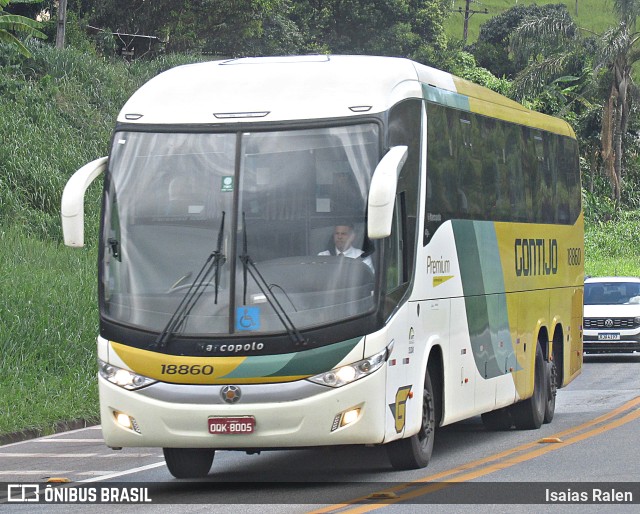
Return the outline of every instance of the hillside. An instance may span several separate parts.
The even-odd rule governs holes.
[[[60,421],[79,420],[97,421],[97,401],[95,340],[98,330],[97,287],[96,266],[100,179],[92,186],[86,203],[87,223],[87,247],[81,250],[65,248],[61,242],[59,205],[64,184],[74,171],[87,162],[106,154],[115,118],[124,101],[138,86],[164,69],[197,59],[192,56],[171,56],[152,61],[127,64],[117,59],[107,59],[69,48],[61,52],[44,45],[32,47],[33,58],[27,60],[9,52],[0,44],[0,289],[0,376],[18,378],[0,381],[0,444],[11,439],[6,435],[22,430],[31,430],[30,434],[52,432]],[[640,274],[640,234],[637,230],[639,215],[635,213],[613,223],[588,222],[585,249],[586,269],[589,274]]]
[[[489,19],[507,10],[517,4],[522,5],[536,4],[541,5],[562,3],[566,5],[570,14],[580,27],[600,33],[613,23],[615,19],[612,9],[612,0],[472,0],[471,9],[479,11],[488,10],[488,14],[479,13],[472,15],[469,21],[467,45],[477,40],[480,25]],[[464,15],[457,12],[452,12],[445,24],[445,28],[449,37],[462,40],[463,33]],[[451,0],[452,6],[452,11],[458,11],[459,7],[465,10],[466,0]]]
[[[32,46],[33,58],[23,59],[0,44],[0,288],[2,292],[0,299],[0,376],[18,378],[0,381],[0,444],[12,440],[5,435],[24,430],[30,434],[49,433],[62,421],[97,419],[95,339],[98,330],[96,266],[100,181],[90,188],[86,204],[87,246],[79,251],[61,245],[60,200],[63,188],[69,176],[86,162],[106,154],[116,116],[123,103],[138,86],[162,70],[184,62],[193,62],[193,57],[180,56],[130,64],[117,59],[109,60],[69,48],[61,52],[47,45]]]
[[[193,58],[182,56],[171,56],[153,61],[128,63],[118,59],[109,60],[71,48],[59,51],[48,45],[32,45],[33,58],[26,59],[0,45],[0,169],[0,224],[12,223],[21,226],[28,234],[60,241],[59,205],[63,187],[70,175],[83,164],[106,154],[111,131],[119,110],[131,93],[140,85],[163,70],[186,61],[193,62]],[[89,206],[89,216],[97,217],[98,202],[95,196],[95,207]]]

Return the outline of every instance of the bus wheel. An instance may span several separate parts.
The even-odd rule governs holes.
[[[207,476],[211,468],[215,453],[215,449],[197,448],[163,448],[163,451],[166,464],[171,474],[176,478],[198,478]]]
[[[536,351],[534,377],[534,390],[531,397],[512,406],[510,410],[517,429],[539,429],[544,420],[547,403],[548,379],[547,363],[544,359],[540,344],[538,344]]]
[[[484,413],[481,416],[483,424],[488,430],[507,430],[511,428],[513,424],[513,420],[508,408],[502,408],[490,412]]]
[[[557,390],[556,375],[556,368],[555,361],[546,363],[547,378],[546,376],[547,384],[547,400],[545,406],[544,419],[544,423],[550,423],[554,416]]]
[[[386,445],[387,454],[394,469],[401,470],[423,468],[429,463],[433,449],[435,429],[435,408],[432,384],[428,372],[427,373],[423,390],[422,423],[419,432],[411,437],[391,442]]]

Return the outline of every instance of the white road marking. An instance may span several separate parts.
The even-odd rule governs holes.
[[[6,457],[15,458],[86,458],[100,456],[96,453],[84,453],[70,454],[66,453],[62,454],[58,453],[0,453],[0,458]]]
[[[0,458],[4,457],[23,458],[91,458],[95,457],[110,458],[119,458],[123,457],[128,458],[156,457],[159,454],[153,453],[112,453],[108,454],[92,453],[77,453],[73,454],[63,453],[0,453]]]
[[[57,475],[74,473],[72,472],[74,471],[64,470],[14,470],[12,471],[0,471],[0,475],[12,475],[16,476],[25,475],[35,475],[50,476],[53,474]]]
[[[139,467],[114,473],[104,476],[91,478],[79,481],[79,482],[83,483],[94,482],[105,480],[107,480],[118,477],[152,469],[165,465],[164,459],[163,461],[157,463]]]
[[[104,441],[102,438],[98,439],[76,439],[78,438],[70,439],[63,439],[61,438],[55,439],[48,437],[44,438],[40,438],[31,441],[41,443],[81,443],[85,442],[90,443],[103,443]]]
[[[27,444],[34,442],[43,443],[104,443],[104,439],[86,438],[88,439],[68,438],[69,435],[79,434],[84,431],[92,431],[101,430],[101,425],[96,425],[50,435],[35,439],[29,439],[0,446],[0,457],[19,458],[93,458],[97,457],[108,458],[134,458],[149,457],[162,458],[161,453],[141,453],[135,454],[127,452],[61,454],[57,453],[22,453],[18,452],[6,453],[2,451],[12,447]],[[112,479],[164,466],[165,462],[161,460],[160,462],[116,472],[92,470],[81,472],[66,470],[34,470],[0,471],[0,476],[36,476],[61,476],[65,475],[86,476],[91,476],[78,482],[94,482]]]
[[[55,438],[65,436],[65,435],[76,434],[86,430],[101,430],[101,425],[96,425],[87,427],[59,433],[46,436],[43,438]],[[29,444],[35,441],[39,441],[40,437],[36,439],[28,439],[0,446],[0,449],[2,449],[19,445]]]

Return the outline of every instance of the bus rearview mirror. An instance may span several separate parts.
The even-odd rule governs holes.
[[[367,231],[369,239],[381,239],[387,237],[391,234],[391,230],[398,178],[401,170],[407,158],[408,146],[395,146],[390,149],[378,164],[373,174],[368,197],[368,216]]]
[[[107,164],[107,157],[102,157],[91,162],[85,165],[74,173],[68,181],[64,189],[61,202],[61,213],[64,242],[66,246],[75,247],[82,247],[84,244],[84,201],[85,193],[90,184],[103,172]]]

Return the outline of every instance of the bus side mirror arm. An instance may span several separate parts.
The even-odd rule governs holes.
[[[64,240],[65,245],[72,247],[80,247],[84,246],[84,201],[85,193],[90,184],[103,172],[107,164],[107,157],[102,157],[91,162],[85,165],[74,173],[68,181],[63,191],[61,203],[61,215]]]
[[[370,239],[380,239],[388,237],[391,233],[393,215],[398,179],[401,170],[407,159],[408,146],[395,146],[390,149],[378,164],[373,174],[368,197],[368,213],[367,234]]]

